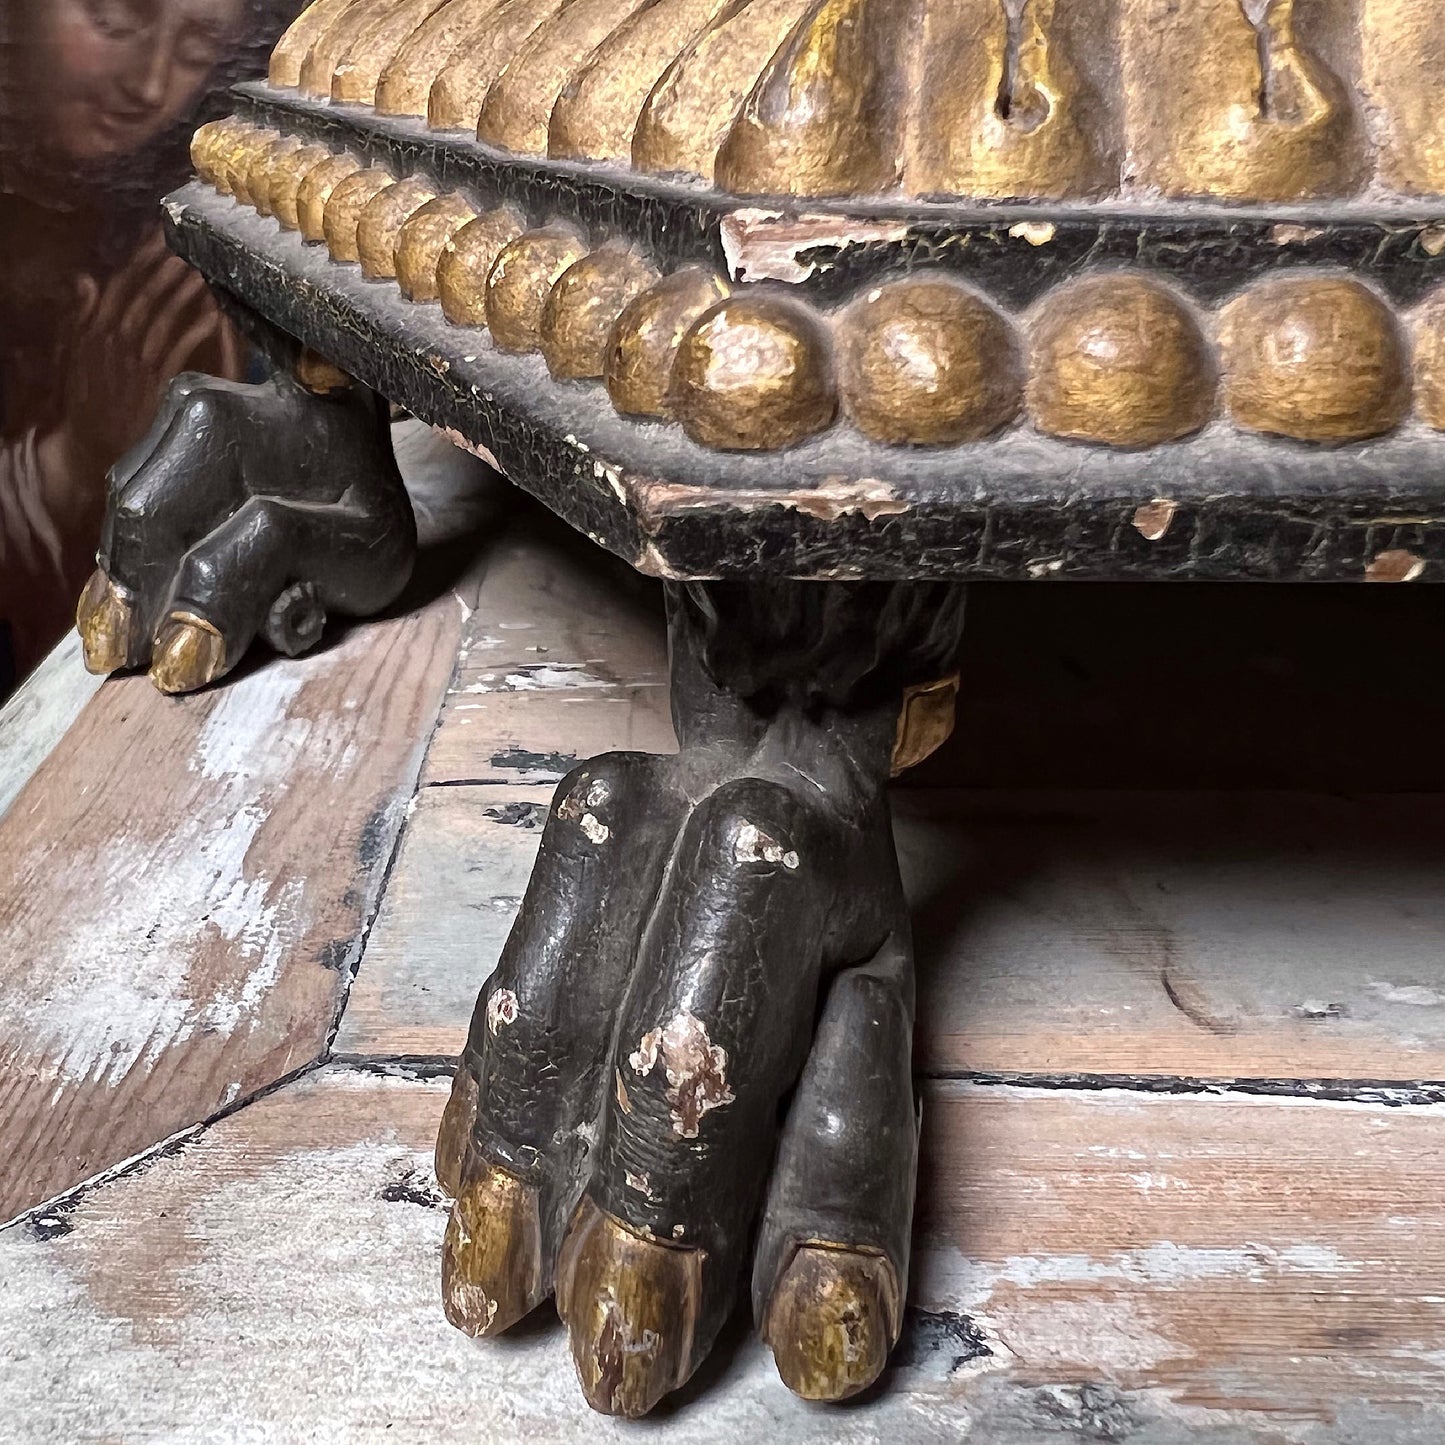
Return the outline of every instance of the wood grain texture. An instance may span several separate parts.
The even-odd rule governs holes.
[[[339,1055],[454,1057],[461,1050],[478,990],[497,963],[526,887],[556,783],[580,760],[613,750],[676,751],[668,709],[667,662],[660,593],[543,513],[520,516],[506,535],[492,546],[437,730],[432,738],[417,799],[335,1043]]]
[[[1150,1390],[1182,1407],[1272,1417],[1283,1432],[1266,1438],[1325,1438],[1401,1439],[1390,1431],[1360,1437],[1339,1428],[1366,1400],[1426,1401],[1425,1416],[1442,1400],[1445,1252],[1440,1243],[1438,1181],[1445,1116],[1439,1106],[1405,1107],[1227,1096],[1162,1098],[1123,1091],[1071,1092],[938,1084],[926,1095],[916,1297],[930,1310],[965,1311],[988,1342],[989,1355],[972,1362],[1062,1384],[1102,1375],[1121,1391]]]
[[[1445,824],[1435,797],[1203,792],[1112,794],[901,787],[893,794],[901,858],[914,913],[921,1001],[916,1063],[924,1074],[1135,1075],[1402,1083],[1445,1079]],[[537,835],[487,816],[510,799],[538,805],[573,762],[614,747],[673,748],[666,717],[665,650],[657,614],[613,578],[611,562],[545,521],[525,524],[494,548],[470,634],[423,776],[434,783],[485,783],[427,791],[405,843],[341,1032],[342,1052],[453,1055],[464,1039],[477,989],[495,961],[519,902]],[[990,701],[1040,733],[1023,752],[1064,746],[1045,726],[1054,694],[1001,673]],[[1204,746],[1184,729],[1179,747]]]
[[[422,773],[422,785],[480,782],[534,786],[557,782],[579,760],[613,749],[674,752],[676,745],[668,710],[667,662],[660,590],[548,520],[536,516],[520,523],[493,549],[459,665]]]
[[[416,615],[353,630],[327,652],[303,661],[273,660],[224,687],[181,701],[164,698],[142,676],[114,680],[103,688],[21,793],[0,826],[0,1152],[0,1219],[26,1209],[317,1059],[334,1024],[455,656],[464,607],[447,592]]]
[[[529,880],[553,792],[551,785],[434,787],[422,790],[411,816],[375,923],[368,937],[363,962],[349,996],[335,1046],[337,1054],[385,1056],[425,1055],[455,1057],[462,1049],[478,992],[497,964]]]
[[[1438,798],[1352,798],[1278,794],[968,794],[915,790],[897,794],[900,845],[918,940],[920,995],[919,1067],[931,1074],[970,1070],[1281,1079],[1439,1080],[1445,1077],[1445,833]]]
[[[28,780],[61,739],[101,685],[102,679],[87,674],[82,667],[79,635],[69,633],[0,709],[0,817],[4,814]]]
[[[1284,1088],[1310,1080],[1408,1084],[1445,1079],[1445,825],[1434,797],[1338,798],[1281,795],[1083,795],[901,790],[895,794],[898,842],[914,918],[921,995],[915,1065],[922,1074],[1112,1075],[1259,1080]],[[337,1042],[342,1053],[454,1055],[464,1041],[477,990],[496,962],[525,888],[550,786],[427,789],[409,828]]]
[[[1445,1114],[1439,1109],[947,1086],[929,1089],[914,1309],[882,1391],[843,1411],[812,1408],[787,1394],[762,1348],[741,1334],[653,1429],[684,1445],[764,1439],[1012,1445],[1128,1439],[1134,1445],[1426,1445],[1445,1425],[1438,1344],[1445,1294],[1441,1233]],[[516,1338],[479,1347],[445,1325],[435,1294],[445,1216],[429,1159],[447,1085],[330,1067],[292,1084],[141,1167],[0,1235],[0,1415],[15,1438],[35,1442],[270,1439],[588,1442],[624,1432],[590,1414],[573,1382],[565,1338],[548,1308]]]

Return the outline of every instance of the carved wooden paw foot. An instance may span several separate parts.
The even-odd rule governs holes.
[[[900,1329],[916,1158],[916,1121],[911,1078],[912,964],[881,777],[824,758],[808,777],[777,763],[771,732],[745,757],[726,746],[687,746],[677,759],[618,753],[584,765],[560,786],[522,913],[498,969],[482,992],[438,1142],[437,1174],[456,1200],[442,1258],[444,1306],[452,1323],[472,1335],[498,1335],[554,1292],[586,1398],[598,1411],[639,1417],[684,1383],[707,1355],[750,1270],[755,1317],[788,1386],[809,1399],[840,1400],[869,1386],[881,1372]]]
[[[293,657],[316,645],[328,613],[357,616],[378,612],[396,598],[410,575],[415,553],[415,523],[391,453],[384,411],[374,396],[328,366],[304,361],[297,371],[261,385],[240,385],[191,374],[177,379],[148,436],[114,468],[98,566],[80,600],[76,615],[89,671],[100,673],[145,666],[158,689],[179,694],[206,686],[234,667],[257,637]]]

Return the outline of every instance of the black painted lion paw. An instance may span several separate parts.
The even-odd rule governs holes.
[[[739,776],[705,747],[671,758],[616,753],[583,766],[561,784],[522,912],[497,970],[482,991],[437,1146],[437,1174],[456,1201],[443,1251],[443,1296],[451,1323],[472,1335],[498,1335],[555,1292],[586,1398],[598,1410],[637,1417],[685,1382],[708,1353],[750,1266],[755,1317],[787,1384],[806,1398],[837,1400],[869,1386],[881,1372],[901,1327],[917,1138],[911,1075],[912,965],[888,814],[881,793],[841,799],[786,768]]]
[[[192,691],[213,682],[237,664],[257,637],[293,657],[316,645],[328,613],[364,617],[393,602],[410,576],[416,549],[415,522],[386,434],[386,413],[371,393],[324,368],[315,390],[286,375],[256,386],[193,375],[178,377],[147,437],[114,467],[98,565],[80,600],[76,616],[89,670],[100,673],[147,665],[155,685],[169,694]]]

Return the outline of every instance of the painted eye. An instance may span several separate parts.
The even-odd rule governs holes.
[[[85,9],[92,24],[101,34],[114,38],[126,38],[145,28],[146,22],[136,6],[128,0],[85,0]]]
[[[212,37],[196,32],[184,36],[177,45],[175,52],[176,59],[179,64],[197,69],[207,69],[215,60],[219,51],[219,43]]]

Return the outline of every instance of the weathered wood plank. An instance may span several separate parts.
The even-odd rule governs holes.
[[[82,665],[79,636],[73,633],[63,639],[0,710],[0,817],[4,814],[43,760],[49,755],[101,685],[101,680],[86,673]]]
[[[1017,1444],[1128,1439],[1132,1445],[1425,1445],[1445,1427],[1445,1365],[1437,1345],[1445,1324],[1445,1110],[944,1085],[928,1092],[915,1314],[883,1391],[848,1409],[816,1409],[791,1398],[751,1339],[723,1349],[682,1401],[647,1428],[686,1445],[760,1440]],[[448,1086],[330,1068],[291,1084],[121,1178],[0,1235],[0,1417],[15,1438],[33,1442],[273,1439],[587,1442],[636,1432],[586,1410],[550,1310],[514,1339],[478,1347],[444,1325],[436,1285],[444,1217],[430,1170],[430,1147]]]
[[[344,1015],[335,1048],[343,1055],[455,1055],[462,1046],[477,992],[498,959],[527,882],[556,782],[580,760],[615,749],[671,751],[677,747],[667,709],[666,645],[658,592],[545,516],[523,516],[491,550],[457,670],[422,772],[423,785]]]
[[[219,689],[179,701],[160,696],[143,676],[112,680],[101,690],[0,821],[0,1155],[0,1218],[9,1217],[318,1058],[331,1031],[453,666],[465,608],[458,596],[446,592],[417,614],[354,630],[316,658],[272,661]]]
[[[1445,818],[1433,797],[1348,798],[1274,793],[1082,795],[902,788],[895,793],[899,840],[918,933],[921,993],[919,1064],[924,1073],[1138,1074],[1295,1079],[1445,1080]],[[612,563],[544,522],[529,521],[495,549],[468,644],[424,773],[428,781],[531,785],[540,799],[575,761],[615,747],[673,748],[666,712],[665,644],[656,607],[612,573]],[[522,854],[480,844],[473,805],[461,796],[430,800],[394,880],[399,896],[426,901],[386,914],[361,979],[355,1048],[449,1054],[461,1045],[478,983],[510,919],[498,899],[518,896]],[[447,888],[430,888],[423,875],[447,866],[449,851],[473,856],[477,869]],[[486,947],[478,950],[474,902],[490,899]],[[395,968],[409,981],[391,986],[383,976]]]
[[[1298,1079],[1443,1080],[1445,1073],[1445,819],[1436,797],[1350,798],[1276,794],[1070,795],[961,794],[915,790],[899,795],[900,837],[920,954],[920,1067],[926,1072],[987,1071]]]
[[[1441,1170],[1445,1163],[1445,1109],[1239,1096],[1161,1097],[1123,1091],[1042,1091],[952,1084],[932,1085],[926,1109],[916,1297],[929,1309],[966,1312],[986,1337],[990,1354],[972,1362],[1059,1383],[1103,1376],[1119,1389],[1161,1391],[1183,1406],[1260,1414],[1299,1425],[1336,1425],[1362,1400],[1445,1403],[1445,1241]]]
[[[425,765],[422,783],[493,782],[525,785],[554,783],[580,759],[618,748],[673,752],[676,746],[668,710],[666,643],[658,589],[549,519],[533,517],[517,524],[493,550],[458,671]]]
[[[343,1016],[335,1047],[339,1055],[456,1055],[462,1048],[476,995],[498,961],[529,878],[553,791],[551,787],[470,786],[423,789],[416,802]]]

